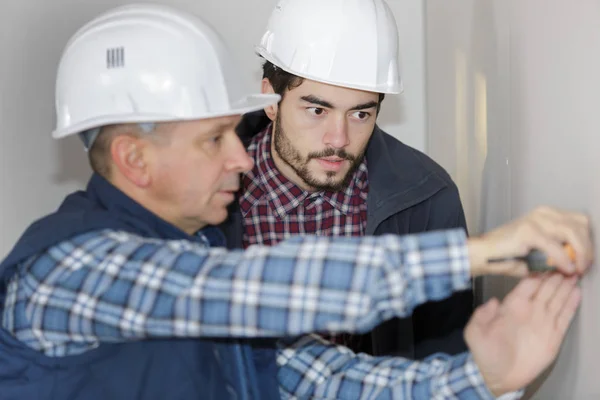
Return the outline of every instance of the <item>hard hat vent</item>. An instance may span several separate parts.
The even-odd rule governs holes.
[[[107,69],[120,68],[124,67],[125,63],[124,47],[119,47],[117,48],[111,48],[107,49],[106,54]]]

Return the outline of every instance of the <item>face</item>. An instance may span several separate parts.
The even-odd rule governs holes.
[[[274,121],[272,151],[276,165],[287,178],[307,190],[339,191],[343,189],[362,160],[368,142],[375,126],[379,94],[375,93],[334,86],[305,79],[301,85],[286,92],[277,109],[270,115]]]
[[[166,140],[153,143],[147,150],[150,169],[151,182],[149,186],[153,196],[157,201],[157,205],[166,219],[189,233],[193,233],[205,225],[217,225],[227,218],[227,206],[234,200],[234,196],[239,188],[239,174],[251,170],[253,163],[234,130],[239,121],[240,116],[234,116],[172,124],[168,131],[160,134],[166,136]]]

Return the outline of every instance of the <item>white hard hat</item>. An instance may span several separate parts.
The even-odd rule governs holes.
[[[389,7],[384,0],[280,0],[270,17],[267,29],[256,49],[261,56],[276,66],[295,75],[320,82],[346,87],[381,93],[401,93],[403,89],[399,74],[398,57],[398,32],[395,19]]]
[[[57,73],[56,96],[57,125],[52,137],[59,138],[115,123],[161,122],[200,119],[241,114],[261,109],[280,100],[279,95],[251,94],[242,78],[244,72],[238,70],[222,40],[213,29],[197,17],[165,6],[153,5],[129,5],[110,10],[91,21],[74,34],[64,50]]]

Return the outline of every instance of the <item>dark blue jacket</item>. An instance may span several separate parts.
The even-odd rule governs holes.
[[[81,355],[52,358],[26,347],[6,331],[0,329],[0,400],[120,400],[273,399],[279,399],[274,343],[270,341],[201,340],[193,339],[149,340],[118,344],[104,344]],[[57,212],[42,219],[30,226],[0,266],[0,307],[4,305],[7,279],[13,274],[18,263],[61,241],[85,232],[101,229],[121,230],[152,238],[198,240],[160,219],[136,203],[99,176],[94,174],[85,192],[77,192],[67,197]],[[211,238],[214,245],[223,245],[223,238],[216,228],[208,228],[207,237]]]
[[[444,169],[426,155],[404,144],[376,127],[369,142],[366,153],[369,179],[369,189],[367,202],[368,214],[366,234],[371,235],[416,233],[431,230],[461,227],[466,229],[466,222],[457,187]],[[436,352],[455,354],[468,350],[463,338],[463,329],[471,316],[473,308],[473,291],[457,292],[446,300],[434,303],[428,303],[416,309],[412,318],[390,320],[382,324],[369,334],[361,338],[364,345],[358,350],[377,355],[395,355],[419,359]],[[262,110],[245,116],[238,128],[238,134],[247,145],[253,137],[264,129],[270,121]],[[222,227],[227,237],[229,248],[242,248],[243,224],[237,201],[230,209],[230,218]]]

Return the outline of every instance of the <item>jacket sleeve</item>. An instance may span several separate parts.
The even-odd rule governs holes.
[[[2,326],[26,344],[51,356],[62,356],[83,352],[104,342],[116,342],[155,337],[272,337],[291,336],[312,332],[368,331],[378,322],[397,316],[409,316],[416,305],[435,299],[440,299],[468,286],[470,275],[465,233],[460,230],[415,235],[348,238],[297,236],[272,247],[252,246],[245,251],[230,251],[185,241],[162,241],[114,231],[89,232],[62,242],[31,258],[21,266],[9,285]]]
[[[470,352],[452,356],[437,354],[422,360],[416,361],[398,357],[374,357],[364,354],[355,354],[346,348],[332,344],[315,335],[280,341],[277,360],[279,366],[278,377],[282,399],[299,399],[312,398],[349,400],[372,399],[438,399],[442,400],[495,399],[488,389],[479,370]],[[522,397],[523,390],[502,395],[498,400],[515,400]]]
[[[463,331],[472,314],[474,298],[472,289],[467,289],[455,293],[450,297],[440,301],[426,303],[416,308],[412,317],[415,341],[415,358],[421,359],[437,352],[443,352],[449,354],[457,354],[467,350],[466,344],[463,337]],[[427,231],[442,229],[461,228],[467,231],[465,215],[457,187],[452,183],[439,192],[429,200],[427,222],[423,229]]]

